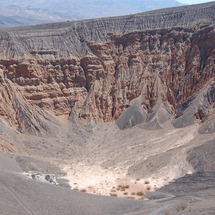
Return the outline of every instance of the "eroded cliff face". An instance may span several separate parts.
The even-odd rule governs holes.
[[[104,185],[108,186],[106,194],[110,194],[112,188],[119,179],[134,180],[141,179],[143,187],[149,179],[153,188],[160,187],[174,179],[192,173],[195,169],[188,163],[187,152],[196,146],[201,145],[214,138],[215,130],[215,14],[215,3],[211,3],[213,7],[191,7],[150,13],[118,18],[112,18],[66,23],[59,23],[10,29],[0,29],[0,152],[19,153],[17,160],[25,170],[51,171],[51,166],[55,166],[67,172],[72,188],[79,189],[85,188],[91,193],[95,184],[98,194],[102,194]]]
[[[19,122],[20,115],[17,111],[17,106],[14,102],[21,99],[24,104],[28,106],[51,112],[58,116],[62,115],[69,117],[72,111],[83,121],[94,120],[95,122],[102,121],[108,122],[117,120],[123,111],[134,104],[140,105],[146,116],[149,114],[158,103],[163,105],[170,114],[175,115],[177,108],[199,92],[209,81],[213,79],[215,70],[215,27],[210,25],[200,26],[197,25],[191,28],[180,28],[153,30],[123,34],[108,34],[106,38],[107,42],[101,42],[87,41],[86,44],[89,50],[84,56],[64,59],[20,59],[0,60],[1,76],[1,115],[7,118],[20,129],[23,124]]]

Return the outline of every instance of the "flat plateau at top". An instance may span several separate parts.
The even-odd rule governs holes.
[[[214,183],[215,170],[214,159],[215,119],[215,2],[204,4],[161,10],[128,16],[41,25],[26,27],[0,29],[0,173],[0,202],[1,214],[84,214],[88,215],[123,214],[214,214]],[[90,195],[97,194],[102,196]]]

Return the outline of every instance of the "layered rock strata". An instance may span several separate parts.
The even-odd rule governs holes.
[[[183,115],[183,108],[190,100],[194,99],[200,90],[214,78],[215,66],[215,29],[213,23],[214,12],[210,11],[215,7],[215,3],[201,6],[175,8],[173,15],[169,10],[164,10],[125,17],[57,24],[1,30],[0,79],[1,84],[0,95],[0,114],[5,117],[20,130],[28,130],[38,133],[41,128],[48,131],[46,124],[51,118],[46,116],[48,112],[57,116],[69,116],[73,112],[83,121],[114,121],[118,119],[124,110],[135,105],[139,108],[142,118],[140,122],[146,120],[156,107],[161,106],[170,117],[176,114],[176,118]],[[196,106],[193,115],[197,120],[209,114],[209,110],[214,101],[213,97],[206,109],[202,103]],[[191,19],[191,14],[196,14],[197,19]],[[184,27],[171,27],[176,25]],[[143,30],[148,28],[153,30]]]

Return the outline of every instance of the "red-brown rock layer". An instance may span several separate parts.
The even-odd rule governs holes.
[[[215,70],[215,30],[214,26],[208,26],[202,27],[196,26],[192,28],[180,28],[157,30],[129,33],[124,35],[110,34],[106,36],[107,42],[99,43],[91,41],[87,42],[89,50],[87,54],[82,57],[76,57],[68,59],[53,60],[49,59],[40,59],[0,60],[1,88],[1,97],[0,114],[10,119],[13,115],[9,112],[12,107],[10,94],[8,86],[13,86],[14,90],[19,93],[27,103],[52,112],[56,115],[69,115],[73,109],[80,119],[86,120],[91,118],[97,121],[114,121],[119,117],[123,110],[130,106],[136,99],[148,113],[153,108],[157,101],[163,102],[170,112],[175,113],[176,108],[185,102],[202,88],[210,79],[214,78]]]

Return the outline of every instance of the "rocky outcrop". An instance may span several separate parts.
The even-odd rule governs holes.
[[[178,119],[184,114],[186,102],[195,98],[199,91],[207,85],[214,77],[215,68],[214,64],[215,58],[215,29],[213,24],[199,23],[194,25],[192,21],[182,24],[184,27],[165,28],[150,30],[143,30],[149,19],[151,23],[148,28],[155,28],[152,23],[155,15],[159,17],[157,24],[161,22],[163,17],[167,16],[170,12],[165,10],[156,13],[148,13],[127,17],[85,21],[71,23],[69,27],[67,23],[59,23],[59,29],[55,29],[56,23],[49,29],[50,25],[44,26],[5,30],[1,37],[0,43],[3,49],[0,61],[1,90],[0,95],[1,102],[0,107],[0,114],[8,119],[20,130],[27,130],[34,133],[53,130],[47,126],[51,117],[47,116],[47,111],[57,116],[68,116],[73,112],[83,121],[92,120],[96,122],[101,121],[116,121],[125,109],[131,107],[125,116],[118,121],[122,129],[145,121],[156,120],[156,127],[160,128],[163,121],[160,112],[165,113],[165,119],[175,115]],[[213,16],[207,12],[212,9],[206,4],[203,8],[193,7],[175,9],[174,16],[176,21],[181,10],[185,12],[179,20],[185,19],[190,13],[197,13],[200,18],[198,22],[203,22],[201,16]],[[202,108],[203,104],[198,103],[195,108],[188,124],[193,122],[197,119],[201,120],[207,116],[212,105],[213,100],[207,108]],[[127,26],[123,31],[122,26],[125,20],[135,20],[135,24]],[[147,17],[142,26],[138,24],[145,16]],[[173,20],[163,27],[168,27],[174,24]],[[114,26],[110,29],[110,24],[114,19]],[[149,117],[155,111],[159,111],[153,114],[157,117]],[[40,30],[38,35],[34,34],[36,30]],[[131,32],[134,28],[139,31]],[[209,5],[214,7],[214,3]],[[176,123],[176,128],[180,124]],[[189,25],[193,27],[185,27]]]

